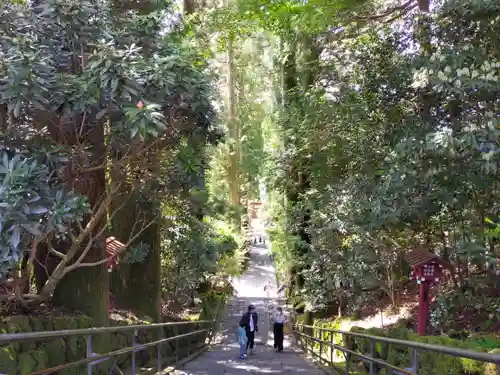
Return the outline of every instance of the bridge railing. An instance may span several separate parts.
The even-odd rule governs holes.
[[[378,372],[377,369],[385,368],[387,375],[393,374],[418,375],[419,367],[419,352],[423,351],[432,352],[459,358],[466,358],[485,363],[497,364],[497,375],[500,367],[500,355],[448,347],[423,343],[370,335],[300,324],[295,324],[293,330],[294,335],[299,346],[304,352],[312,357],[322,364],[334,369],[339,370],[335,362],[334,354],[334,350],[337,350],[344,354],[345,360],[345,374],[348,375],[351,369],[351,360],[357,358],[365,364],[370,375],[374,375]],[[376,342],[395,345],[399,347],[409,348],[412,352],[410,367],[406,368],[402,368],[389,363],[380,358],[376,358]],[[364,340],[368,340],[369,346],[368,353],[363,353],[350,349],[346,343],[352,342],[356,337]],[[334,343],[334,335],[341,335],[344,346],[340,345]],[[315,344],[319,345],[319,351],[315,350]],[[324,340],[325,333],[327,333],[328,340]]]
[[[86,357],[81,359],[27,374],[28,375],[36,375],[55,374],[61,371],[78,366],[86,366],[87,375],[97,374],[95,366],[106,361],[114,361],[109,371],[110,375],[116,370],[118,374],[123,373],[123,369],[118,368],[116,357],[126,354],[131,356],[130,368],[125,369],[127,374],[136,375],[137,368],[136,363],[136,354],[146,349],[156,347],[156,362],[154,366],[159,373],[164,370],[166,366],[176,364],[189,359],[199,354],[206,349],[212,340],[218,323],[217,320],[204,320],[202,321],[170,322],[165,323],[123,326],[53,331],[6,334],[0,334],[0,350],[6,345],[17,343],[39,341],[47,341],[53,339],[77,337],[84,337],[86,342]],[[93,346],[93,338],[98,334],[132,332],[132,346],[127,347],[105,353],[95,353]],[[143,343],[137,343],[138,332],[156,329],[158,335],[154,341]],[[167,363],[163,357],[164,350],[167,343],[171,343],[175,345],[173,363]],[[194,326],[195,330],[182,334],[175,334],[170,337],[165,337],[165,328],[172,327],[175,333],[183,326]],[[179,340],[185,341],[187,354],[180,359]],[[191,348],[191,341],[199,337],[201,343]],[[0,375],[12,375],[11,373],[5,374]]]

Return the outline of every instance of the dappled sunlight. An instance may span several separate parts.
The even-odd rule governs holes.
[[[254,365],[246,363],[238,363],[233,365],[233,364],[227,366],[236,369],[242,369],[247,371],[251,371],[253,373],[279,373],[282,371],[278,370],[274,370],[268,367],[264,367],[264,368]]]
[[[276,353],[273,349],[273,335],[270,322],[270,315],[276,307],[283,304],[277,293],[278,288],[276,282],[275,272],[266,243],[251,247],[249,268],[242,277],[232,280],[236,295],[229,301],[222,325],[221,333],[224,338],[223,344],[216,346],[193,362],[188,363],[178,375],[222,375],[267,374],[298,374],[319,375],[323,372],[305,360],[301,352],[293,348],[288,336],[284,342],[285,353]],[[255,354],[243,360],[239,360],[239,348],[236,337],[236,331],[240,317],[246,311],[249,304],[255,305],[259,318],[259,331],[256,335],[255,342]]]
[[[250,264],[246,273],[239,278],[233,279],[233,284],[237,296],[241,298],[250,298],[261,297],[263,298],[276,297],[277,288],[275,274],[275,269],[271,261],[269,254],[269,250],[266,245],[261,245],[261,247],[251,246]],[[263,289],[267,286],[267,291]]]

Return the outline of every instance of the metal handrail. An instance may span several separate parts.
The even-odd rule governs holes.
[[[372,358],[363,354],[351,350],[341,346],[328,341],[322,340],[306,334],[300,332],[299,334],[303,337],[305,337],[321,344],[325,344],[343,352],[349,354],[359,357],[362,359],[376,363],[388,368],[394,369],[403,374],[412,375],[416,375],[416,374],[407,370],[394,365],[392,365],[382,360],[376,358]],[[322,358],[320,352],[320,357]]]
[[[67,330],[51,331],[4,334],[0,334],[0,345],[14,343],[14,342],[31,341],[35,340],[37,341],[52,338],[79,336],[91,334],[114,333],[123,331],[140,330],[146,330],[156,328],[161,328],[169,326],[174,326],[198,324],[213,324],[214,320],[204,320],[200,321],[192,321],[172,322],[136,325],[91,328]]]
[[[112,357],[123,354],[140,351],[152,346],[184,338],[208,331],[207,329],[203,329],[205,330],[200,330],[155,341],[144,344],[140,344],[130,347],[120,349],[110,352],[103,354],[94,355],[86,358],[61,365],[47,369],[28,374],[30,375],[42,375],[54,373],[71,367],[93,363],[98,364],[101,360],[105,360]]]
[[[334,329],[311,326],[307,325],[297,324],[297,326],[310,329],[317,329],[321,331],[330,332],[356,337],[364,338],[386,343],[405,346],[414,349],[419,349],[463,358],[467,358],[479,361],[500,364],[500,355],[474,351],[431,344],[422,343],[411,341],[396,339],[380,336],[375,336],[359,333]]]
[[[213,339],[214,332],[217,327],[217,319],[212,320],[173,322],[125,326],[107,327],[53,331],[20,333],[8,334],[0,334],[0,347],[6,345],[18,342],[47,340],[66,337],[82,336],[86,336],[86,357],[79,360],[30,373],[29,375],[43,375],[57,373],[62,370],[76,366],[87,365],[87,374],[92,375],[93,367],[103,362],[114,358],[119,355],[131,353],[132,357],[131,362],[131,374],[136,375],[136,353],[148,348],[155,346],[157,347],[157,353],[156,366],[159,372],[161,372],[164,364],[162,358],[162,345],[169,342],[175,341],[175,363],[179,362],[179,340],[206,333],[209,341],[195,347],[195,352],[191,351],[189,340],[187,347],[187,356],[193,356],[204,351]],[[101,354],[93,352],[92,345],[92,336],[106,333],[115,333],[125,331],[132,331],[132,346]],[[173,336],[164,338],[164,333],[163,328],[168,327],[172,327],[187,326],[188,325],[195,325],[199,326],[210,325],[209,327],[184,334],[176,334]],[[148,343],[137,343],[136,338],[138,331],[155,329],[159,329],[159,339]],[[116,366],[116,359],[112,369]],[[216,313],[219,315],[220,311]]]
[[[325,361],[331,366],[333,366],[333,349],[343,352],[346,357],[346,374],[349,374],[349,364],[351,356],[356,356],[368,362],[370,367],[370,375],[375,375],[374,363],[380,365],[388,369],[388,373],[392,371],[397,374],[417,375],[418,367],[418,350],[429,351],[461,358],[465,358],[498,365],[500,364],[500,355],[473,351],[436,345],[370,335],[329,328],[326,328],[296,323],[293,329],[294,334],[320,344],[320,359]],[[412,367],[403,369],[388,363],[378,358],[374,358],[375,354],[374,342],[380,342],[390,344],[403,346],[413,349]],[[356,352],[346,347],[339,345],[333,343],[333,335],[330,335],[330,341],[320,339],[302,332],[305,329],[317,330],[321,332],[340,334],[344,337],[355,337],[368,339],[370,344],[370,354]],[[322,345],[330,346],[330,362],[322,356]],[[317,353],[312,352],[316,357]],[[300,327],[302,331],[298,331]]]

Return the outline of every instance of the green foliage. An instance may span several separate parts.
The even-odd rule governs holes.
[[[228,295],[223,293],[218,293],[211,291],[202,296],[202,310],[200,314],[200,320],[215,320],[219,319],[224,311],[227,301]]]
[[[293,10],[303,21],[315,13],[305,6],[289,7],[289,2],[279,2],[268,15],[270,25],[263,22],[262,27],[280,37],[279,62],[282,80],[293,87],[276,106],[272,132],[283,142],[268,148],[267,180],[276,227],[270,231],[281,271],[297,280],[295,291],[306,300],[307,309],[320,310],[339,304],[348,311],[355,311],[369,301],[387,297],[395,304],[407,285],[410,270],[403,256],[407,249],[423,245],[457,267],[457,293],[474,295],[480,280],[486,283],[481,296],[487,297],[496,284],[498,250],[495,246],[499,188],[497,174],[499,150],[498,62],[500,54],[486,46],[498,44],[499,17],[489,11],[499,6],[494,2],[486,0],[465,6],[460,1],[448,0],[438,6],[430,17],[409,13],[393,24],[378,23],[375,16],[366,28],[360,22],[356,33],[349,34],[354,28],[353,18],[339,12],[339,18],[322,20],[323,24],[298,23],[288,28],[279,17]],[[467,306],[461,303],[444,319],[452,319]],[[425,45],[425,37],[432,41],[432,46]]]
[[[0,150],[1,165],[0,170],[0,178],[3,182],[0,191],[0,278],[5,276],[9,270],[22,258],[25,252],[30,252],[32,239],[39,240],[50,235],[64,237],[69,226],[81,221],[83,215],[87,213],[89,209],[85,198],[76,195],[67,189],[53,177],[53,171],[46,164],[42,164],[45,160],[25,149],[17,151]],[[49,157],[53,155],[46,153]]]
[[[484,368],[484,375],[496,375],[496,374],[498,371],[498,365],[494,364],[486,364]],[[492,350],[488,353],[495,354],[500,354],[500,349],[495,349],[493,350]]]
[[[481,331],[489,331],[495,327],[500,320],[500,298],[495,295],[496,282],[485,279],[476,275],[468,281],[468,287],[466,291],[456,290],[454,287],[442,288],[440,294],[436,297],[436,301],[430,313],[430,324],[432,328],[446,329],[451,325],[452,327],[456,316],[471,315],[477,320],[477,325],[472,327]]]
[[[0,128],[3,142],[1,176],[3,180],[0,201],[0,279],[30,250],[32,241],[48,242],[52,254],[64,260],[65,267],[59,275],[50,275],[40,294],[48,298],[63,275],[86,261],[85,253],[75,263],[73,258],[81,243],[99,243],[105,235],[120,228],[108,226],[116,213],[114,209],[129,199],[136,210],[128,219],[132,233],[116,233],[120,241],[132,243],[132,251],[123,258],[124,263],[138,263],[145,259],[149,251],[146,244],[132,241],[147,227],[144,215],[155,212],[148,207],[164,201],[180,206],[187,202],[191,208],[186,214],[191,220],[204,211],[206,200],[204,183],[205,147],[218,141],[220,133],[214,126],[215,111],[212,105],[212,88],[206,62],[198,52],[185,44],[176,21],[167,32],[164,23],[174,13],[169,1],[146,5],[136,4],[123,11],[121,1],[71,1],[49,0],[33,7],[8,1],[0,3],[0,45],[3,52],[0,56]],[[97,223],[91,236],[84,229],[90,217]],[[214,250],[208,247],[205,264],[214,263]],[[225,253],[223,241],[214,245]]]
[[[202,282],[222,271],[224,276],[228,276],[230,269],[237,273],[237,268],[241,266],[235,253],[238,245],[233,235],[208,217],[202,222],[183,211],[175,210],[171,207],[165,207],[168,223],[164,226],[162,246],[162,288],[165,293],[175,298],[186,296]],[[180,279],[179,275],[184,275]]]
[[[121,262],[130,264],[142,262],[147,256],[150,250],[150,248],[148,244],[141,242],[129,250],[121,260]]]

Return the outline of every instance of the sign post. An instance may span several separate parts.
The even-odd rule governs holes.
[[[419,248],[411,251],[406,257],[410,265],[413,269],[410,276],[411,279],[415,279],[419,285],[419,303],[418,316],[417,333],[422,336],[426,334],[429,319],[430,299],[430,287],[439,282],[443,275],[443,268],[446,268],[453,272],[453,267],[444,261],[438,256],[424,249]]]

